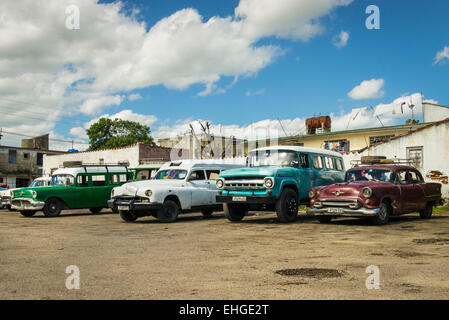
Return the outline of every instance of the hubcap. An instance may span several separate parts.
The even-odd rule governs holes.
[[[382,207],[379,213],[379,217],[382,221],[383,220],[385,219],[387,214],[386,209],[385,207]]]
[[[287,211],[288,211],[290,215],[295,214],[297,210],[297,203],[295,198],[292,197],[287,200]]]

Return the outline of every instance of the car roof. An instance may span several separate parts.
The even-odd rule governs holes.
[[[333,151],[325,149],[308,147],[298,146],[291,146],[277,145],[279,146],[274,146],[258,148],[251,150],[250,152],[262,151],[271,150],[286,150],[298,152],[311,153],[315,153],[333,156],[338,157],[342,157],[340,153]]]
[[[401,170],[417,170],[417,169],[411,166],[402,165],[388,164],[379,164],[377,165],[359,165],[349,169],[347,170],[364,169],[384,169],[396,171]]]
[[[194,168],[197,169],[227,169],[240,168],[246,166],[246,158],[242,157],[241,158],[219,159],[205,159],[197,160],[193,159],[174,161],[168,162],[161,166],[160,170],[167,169],[178,169],[189,170]]]
[[[75,176],[78,174],[83,173],[104,173],[108,172],[115,173],[124,173],[129,172],[129,168],[128,170],[127,167],[123,166],[124,167],[118,166],[113,166],[109,167],[103,166],[94,167],[90,166],[85,166],[87,167],[80,167],[60,168],[53,172],[53,175],[62,174],[67,174]]]
[[[35,181],[42,181],[40,180],[45,181],[51,181],[51,177],[39,177],[34,180]]]

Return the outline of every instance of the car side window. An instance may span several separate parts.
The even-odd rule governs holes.
[[[325,157],[326,168],[333,170],[335,169],[333,159],[332,157]]]
[[[320,156],[313,156],[313,167],[316,169],[321,169],[323,168],[323,164],[322,157]]]
[[[409,176],[408,171],[400,171],[398,174],[400,184],[404,185],[409,184]]]
[[[219,177],[220,171],[221,170],[206,170],[206,175],[208,180],[215,180]]]
[[[300,154],[300,167],[304,169],[306,168],[310,168],[309,159],[308,154]]]
[[[412,184],[413,183],[422,183],[423,181],[422,177],[421,176],[418,172],[414,171],[409,171]]]
[[[88,185],[88,176],[83,174],[79,174],[81,175],[78,175],[77,180],[77,186],[82,187],[87,187]]]
[[[95,186],[105,186],[106,184],[106,182],[105,175],[93,175],[92,178],[92,185]]]
[[[336,161],[336,167],[338,171],[342,171],[343,169],[342,159],[335,159]]]
[[[190,175],[189,180],[206,180],[205,174],[203,170],[195,170],[197,171],[193,171]]]

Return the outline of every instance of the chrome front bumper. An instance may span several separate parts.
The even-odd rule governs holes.
[[[326,207],[322,208],[312,208],[307,211],[307,213],[317,216],[337,216],[360,217],[370,217],[379,215],[380,208],[372,209],[360,208],[358,209],[342,208],[337,212],[335,207],[331,208]]]
[[[45,205],[45,202],[43,202],[35,201],[29,198],[15,198],[11,200],[11,208],[19,211],[36,210],[42,210]]]
[[[10,205],[11,203],[11,198],[9,197],[4,197],[0,198],[1,199],[0,204],[6,206],[6,205]]]

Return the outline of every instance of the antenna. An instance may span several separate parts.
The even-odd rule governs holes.
[[[412,113],[412,119],[414,119],[414,113],[413,109],[415,106],[413,103],[413,99],[412,101],[413,95],[410,96],[410,101],[409,108],[411,109]]]
[[[288,136],[284,128],[280,119],[278,117],[278,120],[283,131],[286,137]]]

